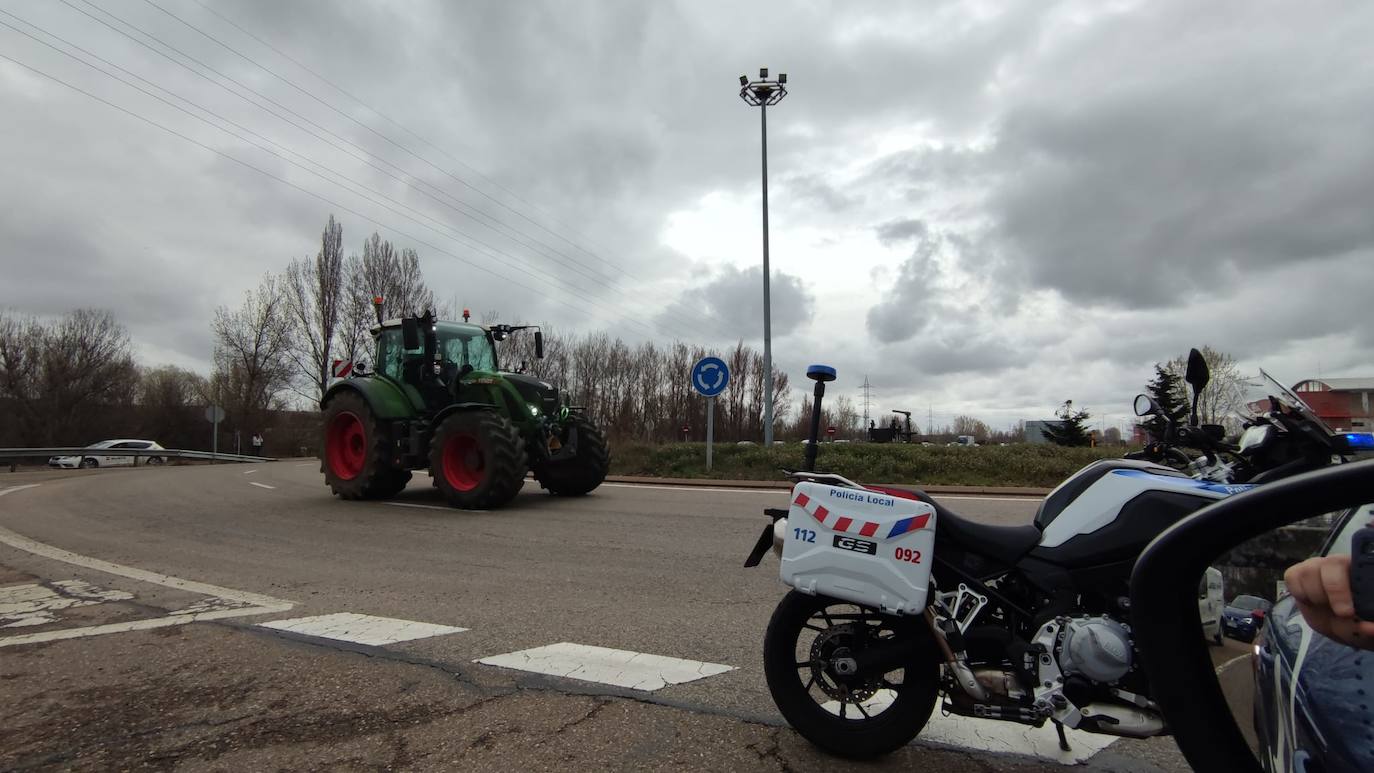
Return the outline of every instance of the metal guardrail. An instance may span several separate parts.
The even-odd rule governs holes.
[[[185,459],[247,463],[276,461],[277,458],[226,453],[176,449],[94,449],[87,447],[72,448],[68,447],[55,447],[51,448],[0,448],[0,459],[9,459],[12,471],[19,459],[41,459],[45,464],[50,457],[66,456],[85,457],[135,456],[135,467],[140,457],[148,457],[161,459]]]

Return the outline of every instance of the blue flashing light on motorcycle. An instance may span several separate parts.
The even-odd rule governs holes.
[[[1352,451],[1374,451],[1374,433],[1345,433],[1344,438],[1347,445]]]

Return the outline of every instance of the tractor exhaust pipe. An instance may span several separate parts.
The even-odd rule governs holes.
[[[373,297],[373,303],[377,321],[379,326],[383,323],[384,317],[384,298],[379,295]]]

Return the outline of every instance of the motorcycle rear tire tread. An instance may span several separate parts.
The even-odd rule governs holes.
[[[933,638],[921,617],[903,618],[913,626],[914,645],[911,663],[904,668],[904,685],[893,704],[869,720],[842,719],[824,709],[812,698],[799,678],[795,663],[797,638],[801,629],[815,611],[826,605],[846,603],[834,599],[806,594],[793,590],[782,599],[769,622],[764,643],[764,667],[770,693],[784,718],[807,740],[829,753],[855,760],[871,759],[891,753],[912,741],[925,726],[934,710],[939,688],[939,663]]]

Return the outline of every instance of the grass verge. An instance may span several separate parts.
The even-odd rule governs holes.
[[[859,443],[853,444],[822,444],[818,452],[817,469],[840,474],[860,482],[926,485],[1008,486],[1053,487],[1080,468],[1099,459],[1120,457],[1127,448],[1069,448],[1039,444],[1022,444],[1003,446],[957,447]],[[734,480],[781,480],[780,469],[799,469],[803,464],[804,445],[794,443],[767,448],[756,445],[716,445],[712,471],[705,470],[705,446],[701,443],[660,444],[617,444],[612,450],[611,473],[617,475]]]

